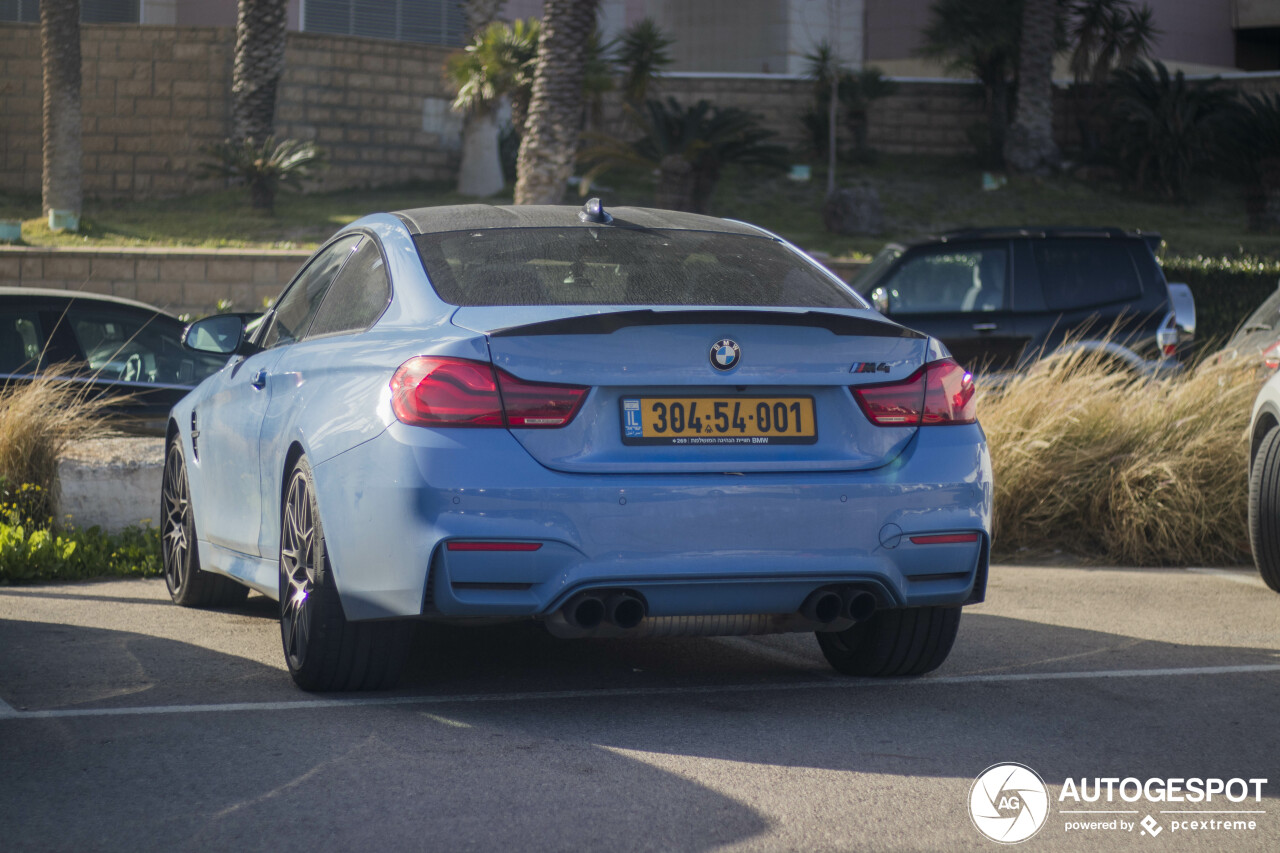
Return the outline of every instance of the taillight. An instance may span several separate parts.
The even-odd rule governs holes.
[[[576,414],[588,389],[580,386],[566,386],[529,382],[517,378],[500,369],[496,370],[502,400],[509,426],[551,428],[563,426],[571,421]]]
[[[969,424],[976,420],[973,377],[952,359],[944,359],[925,365],[902,382],[852,387],[852,393],[865,414],[872,423],[879,426],[904,426]]]
[[[1280,369],[1280,341],[1275,341],[1262,350],[1262,359],[1267,369],[1272,370]]]
[[[439,427],[495,427],[550,428],[563,426],[573,420],[588,388],[527,382],[483,362],[455,358],[419,356],[409,360],[398,369],[391,380],[392,407],[397,419],[409,425]]]

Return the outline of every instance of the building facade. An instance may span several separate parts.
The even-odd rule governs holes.
[[[1158,33],[1154,52],[1156,59],[1189,72],[1218,73],[1238,70],[1259,71],[1280,69],[1280,0],[1135,0],[1135,5],[1150,5]],[[923,43],[922,31],[928,23],[931,0],[865,0],[865,55],[867,63],[877,65],[890,74],[902,76],[944,76],[948,73],[937,63],[924,60],[917,55]]]

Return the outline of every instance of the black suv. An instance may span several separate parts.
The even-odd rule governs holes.
[[[1067,335],[1081,347],[1104,350],[1118,365],[1144,373],[1173,365],[1178,346],[1194,334],[1194,302],[1186,285],[1168,284],[1152,251],[1160,245],[1160,235],[1109,228],[1026,228],[1018,229],[977,229],[953,232],[905,244],[888,244],[851,283],[853,287],[885,314],[903,324],[942,340],[957,360],[973,371],[1012,369],[1060,347]]]

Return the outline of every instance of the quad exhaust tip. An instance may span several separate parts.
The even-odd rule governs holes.
[[[644,601],[636,595],[624,590],[604,593],[585,592],[576,596],[563,606],[561,613],[566,622],[575,629],[593,631],[604,623],[626,630],[638,627],[647,615],[647,607]]]
[[[854,588],[826,587],[814,591],[805,600],[800,609],[800,615],[810,622],[827,625],[844,619],[855,623],[867,620],[874,614],[878,606],[876,597],[868,591]]]
[[[637,597],[625,592],[620,592],[609,596],[605,604],[607,621],[621,629],[629,629],[637,627],[646,615],[646,605]]]
[[[822,624],[828,624],[841,617],[844,606],[841,596],[832,589],[822,589],[810,594],[802,606],[801,613],[808,620]]]
[[[563,610],[566,621],[574,627],[586,630],[592,630],[599,626],[604,618],[606,610],[604,602],[599,597],[588,594],[584,594],[575,598],[565,605]]]
[[[877,607],[875,596],[865,591],[855,591],[849,598],[844,608],[844,616],[857,622],[864,621],[873,615]]]

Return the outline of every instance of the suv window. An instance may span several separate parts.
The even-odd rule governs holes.
[[[1004,246],[958,248],[944,247],[911,256],[882,284],[888,298],[890,314],[897,315],[943,312],[980,312],[1000,310],[1004,307],[1008,269],[1008,251]]]
[[[362,331],[370,327],[382,313],[390,299],[390,286],[383,257],[375,240],[366,238],[349,261],[342,268],[324,300],[310,328],[306,333],[307,338],[338,333]]]
[[[1045,303],[1049,309],[1059,311],[1098,306],[1110,303],[1139,299],[1142,294],[1141,282],[1128,245],[1120,240],[1068,239],[1049,239],[1033,242],[1033,255],[1040,275]]]
[[[316,256],[285,291],[274,311],[274,318],[260,346],[265,348],[292,343],[304,335],[320,307],[325,295],[345,261],[360,240],[360,235],[352,235],[335,242]]]

